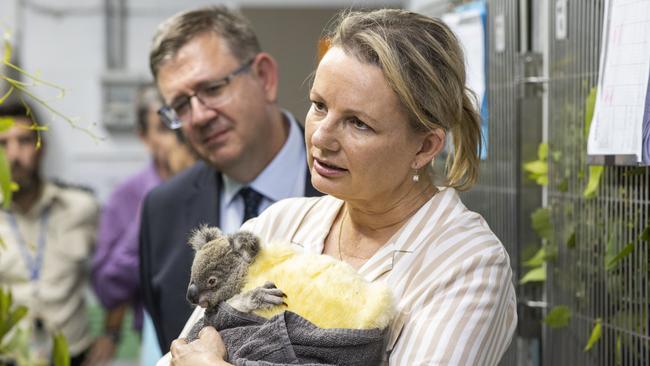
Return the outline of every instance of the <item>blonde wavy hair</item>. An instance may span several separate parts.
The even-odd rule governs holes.
[[[463,52],[458,41],[452,32],[442,21],[409,11],[394,9],[382,9],[369,12],[346,11],[339,16],[332,31],[326,35],[332,46],[340,47],[347,53],[353,55],[361,61],[380,67],[388,83],[397,95],[407,111],[411,125],[416,131],[425,132],[441,128],[452,135],[453,151],[447,156],[446,169],[446,185],[461,190],[468,190],[478,178],[479,170],[481,139],[480,117],[475,106],[475,95],[465,86],[466,76]]]

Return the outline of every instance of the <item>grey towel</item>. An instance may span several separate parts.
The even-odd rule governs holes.
[[[387,330],[375,329],[362,330],[356,329],[326,329],[320,328],[293,312],[286,311],[269,319],[262,318],[253,314],[241,313],[224,302],[220,304],[216,312],[206,313],[203,323],[214,326],[220,333],[226,346],[230,362],[238,366],[297,365],[377,365],[381,363],[387,334]],[[194,339],[203,325],[199,320],[190,333],[188,340]]]

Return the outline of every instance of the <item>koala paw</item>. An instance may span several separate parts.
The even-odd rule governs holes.
[[[276,287],[274,283],[268,281],[262,286],[254,289],[242,294],[238,294],[226,302],[240,312],[249,313],[255,310],[264,309],[268,309],[278,305],[285,304],[284,301],[285,294],[281,290]]]

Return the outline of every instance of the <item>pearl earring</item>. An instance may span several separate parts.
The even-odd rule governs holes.
[[[415,173],[412,177],[412,181],[417,183],[418,182],[420,177],[417,169],[416,168]]]

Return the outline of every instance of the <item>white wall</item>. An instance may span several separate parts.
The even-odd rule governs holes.
[[[102,0],[0,0],[0,28],[13,30],[21,64],[29,72],[39,72],[43,79],[65,87],[66,93],[64,98],[56,99],[54,93],[44,88],[37,88],[35,93],[45,98],[56,108],[68,116],[79,118],[80,127],[91,129],[95,135],[103,137],[101,141],[91,138],[88,134],[70,127],[61,118],[54,118],[48,113],[43,113],[51,127],[45,137],[48,143],[45,164],[45,175],[89,186],[95,190],[101,200],[105,199],[115,184],[144,165],[147,160],[146,152],[134,135],[126,133],[112,133],[104,129],[101,122],[102,104],[101,78],[106,69],[104,4]],[[147,64],[150,39],[156,27],[162,20],[179,11],[201,5],[215,4],[215,1],[185,0],[132,0],[127,3],[129,15],[127,25],[126,64],[129,74],[150,78]],[[374,1],[335,1],[289,0],[279,1],[259,0],[255,1],[227,1],[222,3],[237,7],[320,7],[325,3],[328,8],[334,7],[400,5],[403,1],[396,0]]]

